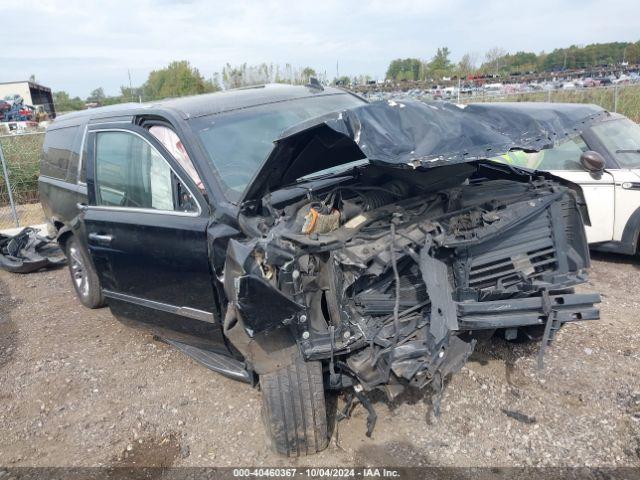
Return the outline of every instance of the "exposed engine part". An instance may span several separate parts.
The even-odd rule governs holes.
[[[308,212],[305,216],[305,220],[302,229],[302,233],[309,235],[312,233],[317,233],[319,234],[328,233],[339,228],[340,218],[340,211],[331,208],[321,203],[314,203],[309,207]]]
[[[409,184],[406,183],[399,180],[394,180],[377,187],[359,188],[358,197],[361,201],[361,206],[364,211],[374,210],[388,204],[403,198],[407,198],[411,192]]]
[[[314,233],[319,234],[325,234],[337,230],[342,224],[349,228],[356,228],[367,220],[363,212],[373,211],[400,199],[408,198],[412,191],[412,186],[406,182],[398,180],[393,180],[377,186],[337,187],[315,201],[305,204],[298,210],[294,225],[300,225],[300,232],[307,235]]]

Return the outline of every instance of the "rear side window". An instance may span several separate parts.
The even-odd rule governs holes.
[[[79,126],[68,127],[49,130],[46,133],[43,148],[43,159],[41,169],[41,174],[47,176],[63,180],[70,180],[68,176],[72,155],[77,156],[77,152],[73,152],[77,136],[80,129]],[[77,158],[72,164],[77,165]]]
[[[98,205],[150,209],[164,211],[198,212],[197,204],[189,192],[184,186],[158,151],[142,138],[129,132],[98,132],[96,136],[95,171],[96,201]]]

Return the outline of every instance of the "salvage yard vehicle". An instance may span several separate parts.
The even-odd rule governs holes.
[[[118,105],[58,117],[46,132],[40,181],[42,205],[68,255],[72,281],[82,303],[92,309],[107,303],[116,317],[145,328],[211,369],[262,389],[262,418],[273,450],[294,457],[324,450],[331,436],[324,392],[346,392],[349,406],[354,399],[368,409],[368,436],[377,418],[368,394],[379,389],[394,399],[406,388],[432,387],[438,400],[446,377],[462,368],[479,338],[497,333],[510,340],[542,337],[541,354],[563,323],[598,318],[599,295],[574,292],[574,286],[585,281],[590,258],[582,221],[589,222],[579,186],[548,174],[484,160],[490,155],[515,149],[533,151],[554,146],[555,136],[573,135],[575,126],[593,121],[590,111],[577,107],[560,115],[489,114],[480,105],[462,109],[447,103],[391,102],[369,103],[350,93],[316,84],[305,87],[265,86],[143,104]]]
[[[581,134],[572,136],[567,141],[559,142],[555,148],[529,153],[515,150],[499,156],[495,159],[513,165],[547,171],[580,185],[585,197],[591,224],[586,226],[587,239],[592,249],[632,255],[638,254],[640,234],[640,126],[621,114],[607,112],[596,104],[583,107],[590,108],[592,115],[598,119],[581,129]],[[532,109],[542,110],[551,108],[559,113],[574,107],[570,104],[516,103],[486,105],[487,109],[501,110],[506,108],[515,113],[519,111],[525,114]]]

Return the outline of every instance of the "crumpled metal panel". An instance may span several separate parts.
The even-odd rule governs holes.
[[[447,102],[427,103],[408,100],[377,102],[305,122],[286,131],[275,142],[274,148],[244,195],[244,200],[255,199],[267,192],[291,183],[304,175],[364,158],[377,164],[428,168],[489,158],[516,149],[535,151],[553,147],[556,143],[579,133],[595,119],[608,115],[606,111],[594,105],[532,103],[473,104],[463,108]]]

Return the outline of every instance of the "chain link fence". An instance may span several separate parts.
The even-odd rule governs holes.
[[[633,84],[619,84],[607,86],[589,87],[555,88],[534,90],[530,87],[525,91],[517,91],[518,85],[502,85],[499,91],[478,87],[471,89],[459,89],[455,87],[431,90],[426,85],[422,88],[415,88],[407,91],[403,90],[370,89],[362,94],[368,101],[385,100],[400,100],[408,98],[424,101],[441,100],[462,104],[489,102],[539,102],[562,103],[588,103],[598,105],[611,112],[615,112],[625,115],[635,122],[640,123],[640,83]]]
[[[0,230],[41,224],[45,222],[44,214],[39,201],[38,190],[38,178],[40,167],[40,156],[44,139],[44,131],[0,135],[0,160],[2,167],[0,174]]]

